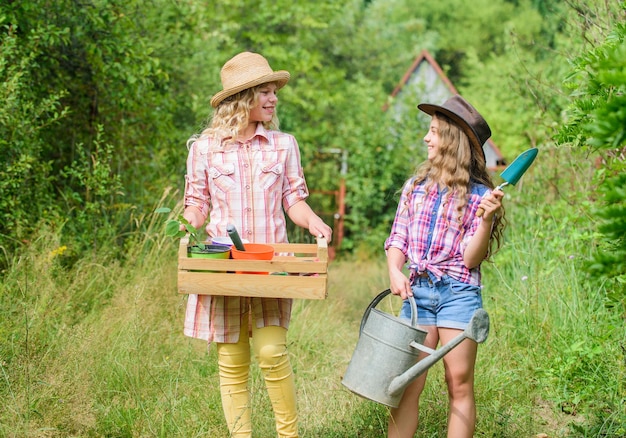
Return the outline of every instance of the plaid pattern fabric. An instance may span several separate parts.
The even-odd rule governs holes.
[[[289,134],[267,130],[260,123],[252,140],[244,143],[236,141],[221,142],[206,138],[197,140],[189,149],[184,201],[186,206],[197,206],[209,220],[206,230],[209,236],[227,236],[226,228],[228,224],[234,224],[242,238],[254,243],[286,243],[287,239],[285,211],[298,202],[307,198],[309,194],[301,165],[299,148],[296,139]],[[232,297],[201,295],[190,295],[187,304],[184,328],[185,335],[216,342],[237,342],[242,315],[250,309],[258,327],[276,325],[288,328],[292,303],[292,299],[260,298],[245,298],[247,292],[243,289],[240,297]]]
[[[428,271],[440,279],[445,274],[467,284],[480,285],[481,278],[480,267],[468,270],[463,263],[463,253],[470,239],[474,234],[482,219],[475,216],[482,196],[490,190],[484,185],[472,185],[468,203],[460,218],[456,206],[456,199],[447,195],[447,191],[440,191],[435,184],[426,193],[423,182],[413,188],[413,179],[409,179],[403,188],[390,235],[385,243],[385,249],[392,247],[400,249],[407,257],[412,276]]]

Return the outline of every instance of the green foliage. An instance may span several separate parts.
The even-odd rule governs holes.
[[[504,246],[491,263],[485,266],[483,276],[485,283],[483,295],[498,337],[498,343],[508,342],[506,363],[512,373],[507,377],[501,376],[503,388],[510,388],[516,384],[540,388],[541,395],[536,400],[536,406],[549,401],[554,419],[571,423],[557,434],[565,437],[567,428],[575,436],[596,436],[593,431],[603,430],[606,436],[619,436],[624,427],[623,377],[626,369],[614,366],[624,358],[623,344],[626,336],[622,313],[606,306],[610,286],[590,279],[584,265],[594,253],[600,236],[595,230],[589,196],[593,189],[593,169],[589,166],[585,150],[561,147],[542,150],[536,162],[518,186],[507,192],[505,199],[510,224]],[[528,369],[533,369],[533,375],[517,380]],[[585,417],[586,421],[577,424],[573,419]],[[548,414],[540,409],[541,416]]]
[[[162,170],[175,163],[177,169],[181,169],[180,154],[168,146],[174,142],[184,145],[183,132],[187,135],[194,120],[190,108],[189,92],[184,86],[193,80],[177,57],[191,54],[201,41],[194,38],[195,45],[183,46],[190,38],[195,20],[201,22],[204,16],[190,6],[168,1],[79,2],[72,0],[53,2],[35,1],[3,3],[0,7],[3,43],[0,55],[0,73],[3,77],[2,99],[7,103],[1,110],[2,148],[3,193],[0,213],[14,217],[8,223],[11,239],[20,239],[43,220],[59,222],[54,216],[68,218],[67,239],[79,242],[77,250],[93,249],[97,239],[110,240],[129,231],[123,228],[130,211],[153,202],[154,189],[172,181],[172,175]],[[96,203],[118,201],[102,194],[119,195],[119,186],[124,187],[127,205],[117,203],[99,209]],[[87,176],[98,164],[84,162],[93,158],[109,166],[110,175]],[[106,149],[96,153],[89,149],[106,137]],[[89,220],[85,216],[97,212],[96,218]],[[87,206],[85,212],[75,210]]]
[[[542,18],[534,5],[527,2],[495,2],[487,0],[468,2],[449,0],[434,2],[423,0],[381,0],[372,2],[363,13],[363,25],[356,31],[357,46],[348,48],[360,57],[355,61],[359,70],[367,72],[367,76],[383,81],[386,91],[391,92],[413,60],[422,49],[428,49],[434,56],[455,85],[474,74],[468,74],[466,62],[467,57],[473,55],[485,60],[496,59],[510,50],[510,40],[512,35],[523,45],[540,44],[545,40],[553,37],[556,29],[549,29],[557,20]],[[551,7],[553,15],[557,8]],[[542,47],[535,48],[538,53]]]
[[[598,251],[589,267],[589,271],[597,278],[610,280],[613,287],[609,291],[608,296],[612,305],[619,302],[623,309],[626,305],[626,189],[626,176],[623,163],[620,167],[622,173],[617,175],[603,178],[598,188],[598,192],[605,203],[597,209],[598,216],[602,219],[598,226],[598,230],[605,237],[598,247]]]
[[[36,57],[40,47],[36,46],[26,51],[21,45],[17,30],[5,22],[6,17],[0,16],[0,104],[0,245],[10,252],[19,246],[20,241],[29,241],[31,233],[38,228],[38,221],[56,217],[60,207],[53,202],[46,202],[53,189],[53,185],[56,179],[52,172],[52,159],[45,154],[47,130],[61,122],[67,115],[67,109],[60,104],[60,100],[66,95],[62,92],[39,94],[32,89],[33,71],[37,69]]]
[[[64,195],[68,216],[64,231],[67,235],[67,240],[74,238],[75,252],[80,253],[86,250],[99,251],[101,245],[107,250],[113,250],[118,257],[123,257],[116,249],[116,245],[105,245],[105,242],[115,241],[118,231],[117,215],[123,213],[129,207],[119,202],[124,194],[120,176],[114,171],[114,149],[112,145],[104,141],[104,129],[100,126],[92,144],[88,146],[78,145],[76,152],[76,159],[72,164],[61,171],[60,175],[70,182]]]
[[[620,303],[622,307],[626,304],[626,235],[626,197],[624,172],[626,168],[624,153],[626,145],[626,27],[623,23],[618,23],[603,43],[575,60],[573,72],[567,81],[573,97],[569,112],[570,120],[560,131],[558,139],[561,143],[569,143],[593,150],[600,150],[603,163],[596,177],[600,201],[596,207],[596,216],[601,219],[598,223],[598,229],[604,236],[589,269],[597,278],[610,280],[613,290],[609,293],[612,303]],[[622,5],[622,9],[626,11],[626,5]]]
[[[547,377],[554,380],[555,387],[560,388],[556,401],[561,409],[568,414],[576,414],[578,407],[582,404],[589,404],[594,402],[598,395],[598,389],[593,383],[608,376],[598,375],[599,366],[604,359],[605,350],[601,339],[594,345],[587,345],[587,341],[577,341],[567,338],[561,355],[555,357],[551,367],[546,370]]]
[[[180,214],[176,219],[168,219],[165,224],[165,235],[174,239],[179,239],[186,236],[188,233],[190,240],[194,246],[198,246],[200,248],[204,248],[205,246],[201,240],[199,230],[189,223],[187,219]],[[162,207],[155,210],[155,213],[160,214],[169,214],[172,210],[167,207]],[[181,230],[181,225],[185,229]]]

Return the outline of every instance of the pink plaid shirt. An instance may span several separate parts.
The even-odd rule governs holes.
[[[459,221],[455,199],[448,202],[446,194],[439,191],[436,184],[428,192],[424,191],[424,183],[419,184],[413,189],[413,179],[410,179],[404,186],[390,235],[385,244],[385,249],[392,247],[398,248],[406,255],[412,276],[428,271],[440,279],[444,274],[465,283],[479,286],[481,281],[480,266],[469,270],[463,262],[463,253],[470,239],[475,233],[482,219],[475,215],[483,195],[490,190],[485,186],[476,184],[472,185],[468,203]]]
[[[242,238],[255,243],[284,243],[288,241],[287,236],[285,211],[309,195],[300,161],[300,153],[296,139],[291,135],[276,131],[268,131],[259,122],[254,136],[248,142],[230,141],[219,142],[213,139],[203,138],[193,143],[189,150],[184,200],[185,206],[195,206],[210,219],[206,229],[209,236],[227,236],[226,227],[229,223],[234,224]],[[275,325],[288,328],[291,313],[292,299],[252,298],[245,297],[246,291],[242,289],[242,297],[234,297],[203,295],[189,295],[187,305],[184,327],[184,335],[216,342],[234,343],[238,341],[242,315],[251,309],[253,321],[260,327]]]

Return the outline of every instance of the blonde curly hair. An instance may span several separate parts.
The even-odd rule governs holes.
[[[245,129],[248,125],[250,112],[258,102],[258,98],[261,89],[268,85],[265,83],[242,91],[226,98],[218,104],[214,111],[206,128],[199,134],[194,135],[188,139],[187,144],[188,148],[194,142],[199,139],[206,138],[212,138],[222,142],[237,138]],[[276,113],[274,113],[271,121],[262,123],[266,129],[279,130],[279,121]]]

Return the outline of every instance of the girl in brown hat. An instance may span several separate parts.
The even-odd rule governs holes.
[[[400,317],[411,319],[409,297],[413,295],[418,309],[418,325],[428,332],[424,344],[433,350],[439,342],[444,345],[465,329],[475,310],[482,307],[480,265],[500,243],[504,224],[503,220],[502,191],[496,191],[486,168],[483,145],[491,135],[490,128],[482,116],[461,96],[455,95],[442,105],[420,104],[419,109],[432,116],[430,127],[424,139],[428,149],[428,159],[404,185],[390,235],[385,244],[387,255],[391,292],[404,300]],[[443,358],[449,401],[448,437],[460,438],[473,436],[476,417],[473,383],[477,344],[474,340],[466,339]],[[401,438],[414,437],[418,424],[419,398],[426,382],[426,372],[408,386],[398,407],[391,410],[388,432],[388,437]],[[407,263],[410,274],[408,278],[401,270]]]
[[[221,71],[222,90],[212,97],[211,102],[214,112],[209,126],[201,134],[190,138],[184,201],[184,217],[197,229],[210,219],[206,229],[209,236],[227,236],[227,224],[234,224],[243,239],[258,243],[286,243],[287,237],[285,211],[295,224],[308,229],[312,235],[330,240],[332,231],[312,210],[306,201],[309,194],[301,165],[298,145],[294,136],[278,131],[277,106],[277,91],[288,82],[290,75],[285,71],[273,71],[264,57],[256,53],[242,52],[226,62]],[[252,437],[252,431],[248,380],[250,364],[250,344],[263,375],[272,405],[279,437],[298,437],[294,377],[286,346],[286,333],[290,322],[292,299],[250,298],[246,290],[241,290],[241,297],[198,295],[189,295],[184,328],[185,335],[216,343],[223,410],[231,437]]]

